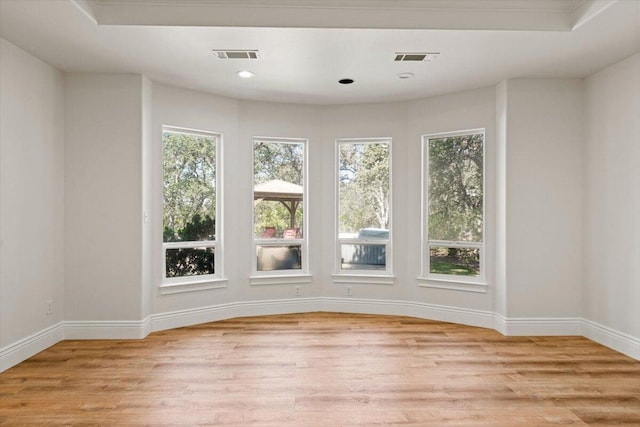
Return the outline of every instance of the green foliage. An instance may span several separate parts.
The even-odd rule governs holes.
[[[215,186],[216,174],[216,138],[169,132],[163,132],[163,226],[165,230],[165,241],[176,241],[185,240],[180,237],[180,233],[187,233],[187,224],[194,221],[197,215],[203,222],[208,218],[215,218],[216,200]],[[211,222],[212,228],[205,233],[208,239],[215,239],[215,224]]]
[[[430,273],[472,276],[478,276],[480,269],[479,249],[475,248],[462,248],[440,247],[431,247],[429,252],[430,262]]]
[[[267,227],[276,227],[276,236],[281,236],[285,230],[290,228],[290,215],[288,210],[281,202],[273,201],[262,201],[256,205],[254,209],[255,221],[255,233],[258,238]],[[296,208],[295,219],[295,227],[302,229],[303,217],[303,205],[301,204]]]
[[[163,232],[164,242],[172,242],[214,240],[213,230],[215,229],[215,220],[208,215],[203,218],[197,213],[187,222],[183,228],[177,230],[167,226],[165,226]]]
[[[389,145],[385,143],[341,143],[339,147],[339,175],[340,232],[354,233],[363,228],[389,228]]]
[[[254,185],[277,179],[299,185],[303,185],[304,144],[300,143],[293,143],[273,142],[257,141],[254,145]]]
[[[170,248],[166,250],[166,277],[177,277],[195,275],[210,274],[214,274],[214,252],[213,248]],[[184,228],[176,230],[169,227],[164,228],[164,242],[187,241],[193,241],[212,240],[214,236],[211,234],[215,228],[215,220],[209,216],[202,218],[199,214],[195,214],[191,220],[187,222]]]
[[[467,266],[446,261],[432,261],[430,265],[430,272],[438,274],[460,275],[469,276],[476,276],[477,272]]]
[[[441,138],[429,140],[429,180],[428,184],[429,208],[429,227],[429,240],[467,241],[482,242],[483,214],[483,134],[469,135]]]
[[[215,274],[215,256],[213,248],[176,248],[166,250],[166,277],[178,277],[198,275]]]
[[[480,251],[476,248],[454,248],[438,246],[432,246],[429,250],[429,270],[431,273],[444,274],[451,274],[467,276],[478,276],[480,273]]]

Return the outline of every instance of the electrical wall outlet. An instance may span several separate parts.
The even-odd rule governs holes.
[[[301,296],[301,290],[300,286],[296,286],[295,289],[295,295],[296,297]]]
[[[46,315],[49,315],[53,314],[53,300],[47,300],[46,311]]]
[[[353,287],[349,286],[347,288],[347,296],[352,296],[352,288]]]

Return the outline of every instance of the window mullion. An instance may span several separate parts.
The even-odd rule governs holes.
[[[457,241],[435,240],[427,240],[427,244],[430,246],[443,246],[460,247],[479,248],[483,246],[482,242]]]
[[[167,242],[163,243],[163,247],[168,248],[189,248],[212,247],[216,246],[216,240],[203,240],[201,241],[193,241],[171,242]]]

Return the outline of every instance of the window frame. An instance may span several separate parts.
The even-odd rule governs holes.
[[[334,176],[335,203],[334,222],[334,235],[335,239],[334,250],[334,270],[333,279],[334,283],[393,284],[394,278],[393,271],[393,204],[392,141],[392,137],[374,137],[370,138],[338,138],[335,143],[334,164],[335,169]],[[340,163],[339,158],[341,144],[379,144],[386,143],[388,147],[389,185],[389,215],[388,238],[383,240],[379,239],[340,238]],[[385,245],[385,268],[380,270],[368,269],[342,269],[342,246],[345,244],[378,245]]]
[[[429,282],[438,282],[440,283],[429,287],[446,288],[478,292],[485,292],[486,284],[486,177],[486,128],[476,128],[464,130],[426,134],[421,135],[421,147],[422,151],[421,158],[422,163],[421,172],[421,207],[422,211],[421,218],[421,275],[418,280],[425,282],[425,286],[429,286]],[[429,229],[429,140],[469,135],[482,134],[482,188],[483,192],[482,209],[482,242],[476,242],[440,240],[430,240],[428,235]],[[479,264],[480,274],[474,277],[470,276],[434,273],[430,273],[430,247],[442,247],[468,249],[479,249]]]
[[[252,261],[250,281],[251,285],[292,284],[302,284],[311,282],[311,277],[309,273],[309,252],[308,238],[309,234],[308,217],[308,164],[309,138],[285,137],[274,137],[252,136],[251,185],[251,203],[252,207],[251,216],[251,235]],[[257,238],[255,234],[255,158],[255,144],[260,141],[269,143],[302,144],[303,148],[303,162],[302,175],[303,199],[301,205],[303,210],[302,217],[302,238]],[[277,247],[299,245],[301,252],[301,269],[258,270],[257,253],[258,247]]]
[[[174,133],[199,137],[214,138],[216,159],[215,164],[215,191],[216,197],[214,222],[215,220],[215,240],[172,242],[164,242],[161,231],[162,252],[161,275],[162,279],[160,287],[163,294],[168,294],[221,287],[227,286],[224,277],[224,263],[223,238],[224,234],[223,211],[223,164],[222,160],[223,148],[223,133],[168,125],[162,125],[161,159],[164,164],[164,133]],[[166,277],[166,258],[168,249],[181,249],[184,248],[214,248],[214,274],[209,274],[175,277]],[[164,215],[164,191],[162,191],[162,204],[161,219]],[[164,171],[161,166],[161,176],[164,176]],[[164,226],[162,219],[160,223],[163,230]]]

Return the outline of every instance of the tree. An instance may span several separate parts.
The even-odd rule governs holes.
[[[165,241],[189,241],[185,230],[189,223],[193,224],[197,217],[206,221],[212,227],[197,240],[215,240],[215,223],[216,195],[215,191],[216,185],[216,142],[215,137],[211,137],[169,132],[164,132],[163,137],[163,224]]]
[[[285,181],[299,185],[303,185],[303,175],[304,147],[302,143],[291,143],[258,141],[254,146],[254,185],[277,179]]]
[[[215,240],[216,178],[216,140],[214,136],[208,137],[181,133],[163,132],[163,242],[194,242],[206,240]],[[176,277],[214,273],[215,261],[214,247],[190,248],[167,248],[165,257],[166,277]]]
[[[363,228],[373,227],[386,229],[389,225],[389,145],[385,143],[341,143],[339,147],[340,232],[354,233]]]
[[[429,164],[428,190],[429,212],[429,220],[428,231],[430,240],[466,241],[482,242],[483,212],[483,134],[469,135],[430,139],[428,148]]]
[[[166,271],[166,277],[177,277],[193,275],[210,274],[214,274],[215,262],[215,254],[213,248],[167,248],[165,261]],[[199,214],[195,214],[193,218],[182,228],[175,232],[165,226],[164,233],[164,242],[179,241],[194,241],[211,240],[213,237],[211,233],[215,228],[215,220],[209,216],[202,218]]]

